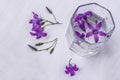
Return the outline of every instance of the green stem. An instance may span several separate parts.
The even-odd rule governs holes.
[[[69,65],[71,65],[71,62],[72,58],[70,58],[69,61]]]
[[[45,22],[50,22],[48,23],[54,24],[54,22],[47,20],[46,21],[44,18]]]
[[[63,23],[50,23],[52,24],[48,24],[42,27],[44,29],[46,27],[50,25],[61,24]]]
[[[63,24],[58,22],[59,21],[54,22],[44,19],[42,19],[46,22],[48,22],[52,24]]]
[[[54,46],[54,44],[57,45],[55,44],[57,40],[57,38],[53,41],[55,41],[51,46],[45,49],[37,50],[40,51],[48,50]]]
[[[35,44],[35,46],[39,46],[39,44],[44,43],[42,44],[49,43],[50,43],[58,39],[59,38],[54,38],[56,39],[46,42],[42,42]]]
[[[56,18],[54,14],[52,12],[53,17],[57,24],[58,23],[59,23]]]
[[[55,49],[57,42],[58,39],[56,37],[56,42],[54,46]]]

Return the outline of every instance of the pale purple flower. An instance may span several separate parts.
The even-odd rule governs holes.
[[[85,21],[81,20],[77,21],[78,26],[84,31],[86,32],[85,25]]]
[[[48,36],[46,35],[48,34],[44,32],[42,28],[40,23],[42,20],[43,19],[39,18],[38,14],[37,14],[33,12],[33,19],[32,19],[28,22],[31,24],[33,24],[32,31],[29,33],[33,36],[36,36],[36,39],[40,39],[42,37]]]
[[[90,11],[88,11],[84,13],[83,17],[86,21],[87,18],[92,16],[94,14]]]
[[[29,33],[33,36],[36,36],[36,39],[40,39],[39,38],[47,36],[47,33],[43,32],[42,28],[38,25],[37,26],[33,28],[32,32]]]
[[[85,22],[87,19],[87,18],[92,16],[92,12],[90,11],[88,11],[83,14],[81,14],[81,13],[76,16],[74,21],[75,21],[82,30],[86,32],[85,26]]]
[[[74,76],[76,71],[80,70],[79,69],[76,65],[77,64],[71,65],[73,64],[69,64],[69,66],[66,66],[65,74],[66,73],[67,74],[71,74],[69,75]]]
[[[76,22],[82,19],[83,18],[83,14],[79,14],[75,16],[75,20],[74,21]]]
[[[81,20],[81,19],[85,19],[85,20],[93,15],[94,14],[90,11],[88,11],[82,14],[81,13],[76,16],[75,18],[75,22]]]
[[[106,36],[106,33],[102,31],[100,31],[100,30],[102,26],[102,22],[99,22],[94,29],[94,27],[93,27],[91,23],[87,23],[88,27],[91,31],[92,32],[88,32],[86,35],[86,37],[89,37],[93,35],[94,37],[94,39],[96,43],[99,41],[99,35],[102,36]]]
[[[39,17],[36,13],[32,12],[33,14],[33,19],[30,20],[29,23],[34,25],[32,26],[34,27],[36,26],[41,24],[39,23],[43,20],[40,18]]]

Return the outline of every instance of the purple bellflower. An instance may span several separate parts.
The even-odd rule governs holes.
[[[46,35],[48,34],[44,32],[42,28],[40,22],[41,24],[42,19],[40,18],[39,18],[38,14],[37,14],[33,12],[33,19],[30,20],[29,23],[34,25],[33,26],[33,27],[31,32],[29,33],[33,36],[36,36],[36,39],[40,39],[42,37],[48,36]]]
[[[72,59],[72,58],[69,60],[69,65],[67,66],[66,67],[65,73],[68,74],[70,74],[70,76],[74,76],[76,71],[80,70],[79,69],[76,64],[72,65],[70,62]]]
[[[88,27],[91,31],[92,32],[88,32],[86,35],[86,37],[90,37],[90,36],[94,35],[94,39],[96,43],[99,41],[99,35],[102,36],[106,36],[106,33],[102,31],[100,31],[100,30],[102,26],[102,22],[99,22],[94,29],[94,27],[93,27],[91,23],[87,23]]]
[[[79,69],[76,65],[72,66],[74,65],[68,65],[70,66],[66,66],[65,74],[66,72],[66,74],[70,74],[70,76],[74,76],[75,75],[75,71],[78,71]]]
[[[78,26],[85,32],[86,31],[85,26],[85,22],[87,19],[87,18],[92,16],[92,12],[90,11],[88,11],[83,14],[78,14],[75,18],[75,22],[77,22]]]
[[[35,26],[37,27],[33,27],[32,32],[29,33],[33,36],[36,36],[36,39],[41,39],[39,38],[47,36],[47,33],[43,32],[43,31],[40,25]]]
[[[31,25],[32,23],[35,28],[36,25],[40,25],[40,23],[42,19],[40,19],[38,15],[36,13],[32,12],[33,14],[33,20],[32,18],[29,22]]]

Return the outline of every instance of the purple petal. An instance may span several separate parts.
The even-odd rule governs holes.
[[[35,25],[37,26],[33,26],[32,31],[37,31],[38,32],[43,31],[40,25]]]
[[[79,70],[79,67],[78,69],[76,65],[74,65],[73,68],[76,72],[77,71]]]
[[[81,37],[81,34],[79,32],[75,31],[75,34],[79,37]]]
[[[89,29],[93,30],[95,28],[91,25],[93,24],[87,23]]]
[[[69,68],[67,65],[66,67],[67,71]]]
[[[31,24],[36,25],[40,25],[40,20],[38,19],[32,19],[28,22]]]
[[[36,33],[30,32],[31,35],[34,36],[36,35]]]
[[[87,19],[87,15],[85,15],[82,17],[86,20]]]
[[[88,32],[86,35],[86,37],[89,37],[93,35],[93,33],[92,32]]]
[[[98,35],[94,35],[94,39],[96,43],[100,40],[99,39]]]
[[[75,74],[75,72],[73,71],[69,73],[72,75],[70,76],[74,76]]]
[[[64,72],[67,74],[69,74],[69,71],[67,70]]]
[[[84,39],[85,35],[83,32],[81,36],[79,37],[83,39]]]
[[[78,14],[78,17],[81,19],[83,16],[83,14]]]
[[[83,39],[85,36],[85,34],[83,32],[82,34],[77,31],[75,31],[75,33],[78,37]]]
[[[46,35],[47,37],[47,33],[42,33],[41,36],[45,37]]]
[[[79,27],[84,31],[86,31],[85,28],[85,24],[84,26],[85,22],[81,20],[77,22]]]
[[[41,32],[43,31],[39,31],[37,32],[36,33],[36,39],[40,39],[39,38],[47,36],[47,33]]]
[[[106,33],[102,31],[99,31],[99,35],[102,36],[106,36]]]
[[[102,22],[100,22],[96,25],[96,29],[99,30],[100,30],[102,26]]]
[[[78,14],[75,18],[75,22],[79,21],[81,18],[82,20],[83,14]]]
[[[36,39],[40,39],[42,36],[41,35],[37,35],[36,38]]]
[[[86,11],[88,12],[83,13],[88,17],[92,16],[92,12],[90,11]]]
[[[38,28],[38,26],[37,25],[33,25],[32,30],[32,31],[36,31]]]
[[[31,24],[32,23],[32,19],[28,22]]]
[[[38,19],[38,14],[37,14],[34,12],[32,12],[34,16],[32,16],[36,19]]]
[[[72,67],[75,68],[76,68],[76,64]]]
[[[76,67],[75,71],[78,71],[80,69]]]

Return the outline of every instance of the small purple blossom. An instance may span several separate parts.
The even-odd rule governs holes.
[[[78,26],[84,31],[86,32],[85,25],[85,21],[81,20],[77,21]]]
[[[88,11],[83,14],[81,14],[81,13],[76,16],[75,18],[75,22],[76,22],[83,19],[84,20],[85,20],[93,15],[94,14],[90,11]]]
[[[92,16],[94,14],[90,11],[88,11],[84,13],[83,17],[86,21],[87,18]]]
[[[94,29],[94,27],[93,27],[91,23],[87,23],[88,27],[91,31],[90,33],[89,31],[86,35],[86,37],[90,37],[90,36],[94,35],[94,39],[96,43],[99,41],[99,36],[98,35],[102,36],[106,36],[106,33],[102,31],[100,31],[100,30],[102,26],[102,22],[99,22]]]
[[[78,71],[80,69],[75,65],[77,64],[71,65],[71,63],[68,67],[67,65],[66,68],[65,73],[67,74],[71,74],[69,75],[74,76],[75,75],[75,71]]]
[[[41,24],[42,19],[40,18],[39,18],[38,14],[37,14],[33,12],[33,19],[32,19],[28,22],[31,24],[33,24],[32,31],[29,33],[33,36],[36,36],[36,39],[40,39],[42,37],[48,36],[46,35],[48,34],[44,32],[42,28],[40,22]]]
[[[74,21],[76,22],[81,29],[85,32],[86,32],[85,26],[85,22],[87,19],[87,18],[92,16],[92,12],[90,11],[88,11],[83,14],[81,14],[81,13],[76,16]]]
[[[83,14],[78,14],[75,18],[74,22],[75,21],[76,22],[82,19],[83,18]]]
[[[36,25],[38,26],[32,28],[32,32],[29,33],[33,36],[36,36],[36,39],[41,39],[39,38],[47,36],[47,33],[43,32],[43,31],[40,25]]]
[[[76,64],[73,65],[70,63],[72,59],[72,57],[69,61],[69,65],[67,66],[66,67],[65,73],[68,74],[70,74],[70,76],[74,76],[76,71],[80,70],[79,69]]]
[[[84,33],[81,34],[80,32],[76,31],[75,30],[75,34],[78,35],[76,36],[82,39],[84,39],[85,35]]]
[[[32,19],[28,22],[31,24],[33,24],[33,26],[40,25],[40,23],[42,19],[40,19],[38,15],[36,13],[32,12],[33,14],[33,19]]]

